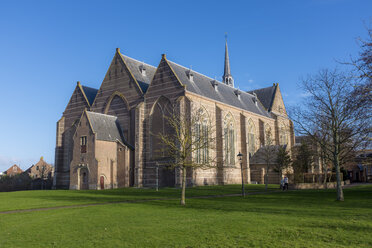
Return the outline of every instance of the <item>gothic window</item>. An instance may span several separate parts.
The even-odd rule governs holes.
[[[231,114],[229,114],[225,117],[224,124],[224,144],[225,164],[228,165],[234,165],[235,163],[235,138],[234,123],[233,118]]]
[[[255,133],[256,133],[254,124],[251,118],[248,122],[248,130],[247,135],[248,149],[249,157],[253,156],[253,155],[255,151]]]
[[[128,142],[132,143],[131,136],[130,138],[131,123],[131,119],[129,107],[125,98],[122,94],[118,92],[114,92],[110,97],[107,102],[107,104],[105,107],[104,113],[110,115],[116,116],[118,117],[118,121],[122,130],[124,137]]]
[[[87,136],[82,136],[81,138],[80,136],[80,141],[81,153],[86,153],[87,151]]]
[[[196,147],[195,155],[195,159],[196,163],[203,164],[204,164],[208,163],[209,157],[209,130],[208,117],[205,111],[201,108],[199,111],[197,118],[200,119],[196,121],[194,129],[194,135]]]
[[[273,137],[272,133],[271,128],[267,123],[265,126],[265,145],[274,145],[273,138],[271,137]]]
[[[280,145],[284,145],[288,144],[288,141],[286,129],[284,125],[281,125],[280,129],[279,130],[279,141]]]
[[[157,101],[154,105],[153,108],[151,116],[151,129],[150,127],[151,135],[151,146],[152,154],[153,158],[159,157],[163,157],[164,155],[164,148],[165,148],[159,136],[159,134],[165,134],[166,131],[169,131],[167,127],[167,116],[169,116],[170,112],[170,101],[166,98],[162,96]]]

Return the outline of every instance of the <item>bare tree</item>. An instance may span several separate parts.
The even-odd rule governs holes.
[[[350,65],[352,69],[356,79],[353,83],[354,91],[353,97],[359,101],[362,101],[371,104],[372,102],[372,93],[371,95],[372,87],[372,26],[368,26],[370,27],[366,27],[367,33],[367,38],[360,38],[362,37],[357,38],[357,42],[360,48],[359,53],[357,57],[350,56],[349,61],[345,62],[341,62],[341,64]]]
[[[192,111],[181,111],[179,107],[175,105],[169,108],[170,113],[165,116],[169,130],[166,131],[168,132],[156,134],[162,144],[162,152],[167,160],[166,164],[172,168],[179,168],[182,174],[182,182],[181,205],[185,205],[186,180],[186,176],[188,169],[205,169],[217,166],[216,165],[216,160],[213,153],[215,145],[215,129],[211,119],[210,119],[205,111],[201,108],[192,107]]]
[[[314,155],[314,151],[310,148],[310,146],[306,140],[303,140],[300,146],[298,146],[294,147],[293,152],[294,161],[293,162],[294,176],[294,180],[296,183],[299,182],[305,182],[300,179],[303,178],[304,174],[308,172],[313,162]]]
[[[357,41],[359,45],[360,49],[360,50],[358,58],[350,58],[350,62],[345,64],[349,64],[353,66],[357,73],[359,78],[372,80],[372,27],[368,27],[367,30],[367,37],[366,39],[358,37]]]
[[[277,153],[275,168],[279,173],[279,176],[281,179],[283,171],[284,170],[290,167],[292,163],[291,157],[287,149],[286,150],[286,146],[279,146]]]
[[[268,188],[268,176],[269,170],[272,165],[276,163],[276,148],[273,141],[272,136],[271,128],[269,128],[265,130],[265,144],[262,148],[263,160],[266,166],[265,171],[264,182],[265,180],[265,190],[269,189]]]
[[[366,145],[370,142],[371,126],[371,105],[363,101],[353,98],[354,90],[352,81],[352,77],[336,70],[332,71],[328,70],[321,70],[315,75],[301,81],[304,92],[308,95],[301,104],[302,108],[296,108],[292,113],[292,119],[295,122],[298,133],[309,136],[315,143],[319,145],[335,169],[337,181],[337,200],[342,201],[344,200],[343,192],[341,184],[340,167],[351,151]]]

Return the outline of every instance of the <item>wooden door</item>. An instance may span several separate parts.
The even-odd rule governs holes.
[[[100,188],[103,189],[104,189],[104,176],[101,176],[100,179]]]

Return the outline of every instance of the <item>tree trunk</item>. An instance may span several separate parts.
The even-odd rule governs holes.
[[[183,167],[182,170],[182,186],[181,201],[181,205],[185,205],[185,199],[186,183],[186,167]]]
[[[265,180],[265,190],[269,189],[268,188],[268,174],[269,166],[266,167],[265,178],[264,176]]]
[[[334,146],[333,159],[333,163],[336,170],[337,188],[337,201],[344,201],[343,188],[342,190],[340,173],[339,154],[339,150],[340,152],[339,146],[339,142],[338,144],[339,138],[337,132],[334,132]]]
[[[337,153],[334,157],[334,163],[336,170],[337,188],[337,201],[344,201],[343,188],[342,190],[341,179],[340,172],[339,159]]]

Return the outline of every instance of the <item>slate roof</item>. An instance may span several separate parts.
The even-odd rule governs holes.
[[[247,92],[251,94],[255,93],[262,104],[267,110],[271,110],[275,94],[276,86],[274,85],[269,87],[258,89],[252,90]]]
[[[144,93],[146,92],[148,88],[150,83],[152,80],[156,70],[156,67],[153,66],[139,61],[129,57],[121,54],[121,55],[135,78],[137,81],[143,92]],[[146,72],[146,76],[143,75],[140,69],[142,67],[144,68]]]
[[[85,86],[82,85],[82,88],[88,100],[90,105],[92,105],[97,94],[98,90],[98,89],[93,88]]]
[[[182,84],[186,85],[186,90],[211,99],[242,109],[261,115],[271,118],[270,115],[260,103],[259,101],[255,104],[254,100],[255,96],[249,93],[240,90],[240,100],[235,93],[237,89],[215,80],[197,72],[192,71],[193,77],[193,82],[190,81],[187,75],[189,69],[173,62],[168,60],[168,62],[181,82]],[[212,81],[217,82],[218,87],[217,92],[212,85]]]
[[[122,134],[121,129],[116,116],[106,115],[104,114],[87,111],[86,112],[89,120],[92,127],[93,131],[96,135],[97,140],[110,141],[117,141],[117,140],[125,144],[127,144]]]

